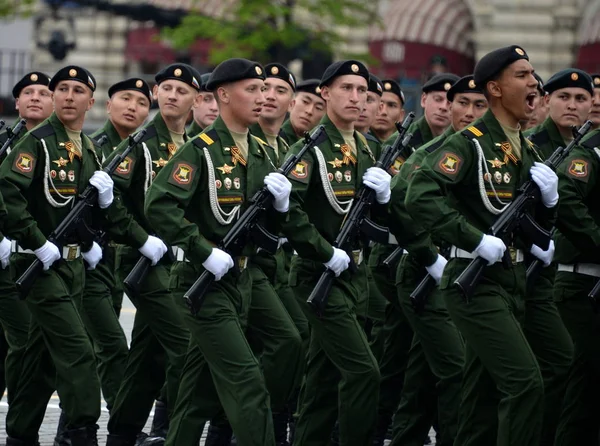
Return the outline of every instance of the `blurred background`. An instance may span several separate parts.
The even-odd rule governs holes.
[[[407,97],[406,109],[419,112],[420,87],[433,73],[448,71],[463,75],[471,73],[478,58],[494,48],[517,43],[525,48],[537,72],[544,78],[564,67],[574,66],[592,73],[600,71],[600,0],[252,0],[0,0],[0,116],[11,122],[16,115],[10,89],[29,70],[38,70],[53,75],[60,67],[70,64],[82,65],[91,71],[97,79],[96,103],[86,122],[86,129],[97,129],[105,119],[104,105],[108,86],[128,76],[141,76],[153,83],[153,75],[167,64],[177,61],[189,63],[202,72],[210,71],[217,63],[229,57],[244,57],[266,63],[275,61],[286,64],[302,79],[320,76],[326,66],[336,59],[351,57],[362,59],[377,76],[399,80]]]

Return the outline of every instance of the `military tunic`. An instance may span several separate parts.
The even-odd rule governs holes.
[[[186,131],[186,133],[189,138],[193,138],[193,137],[198,135],[203,132],[204,129],[194,120],[192,120],[192,122],[189,126]]]
[[[600,391],[597,378],[600,371],[600,351],[597,340],[597,335],[600,324],[597,313],[592,310],[587,295],[599,279],[600,254],[598,250],[600,243],[600,209],[598,205],[600,161],[600,130],[595,130],[587,136],[558,169],[560,198],[557,228],[555,260],[559,265],[554,284],[554,299],[564,322],[574,342],[574,355],[556,435],[556,446],[563,446],[598,442],[599,420],[598,402]],[[574,266],[579,269],[573,273]]]
[[[500,444],[538,444],[543,416],[539,408],[543,398],[543,383],[537,361],[525,338],[521,324],[524,315],[525,267],[514,254],[516,262],[507,270],[501,262],[487,267],[471,301],[467,305],[453,283],[470,261],[466,258],[450,258],[445,268],[440,284],[450,315],[466,341],[465,371],[456,445]],[[519,186],[529,178],[529,171],[534,161],[541,159],[533,145],[520,136],[522,160],[517,159],[512,147],[492,111],[488,110],[480,120],[462,132],[450,136],[440,148],[428,156],[414,174],[407,193],[406,205],[413,218],[432,234],[469,253],[473,252],[503,206],[513,198]],[[549,225],[556,209],[546,209],[541,202],[536,208],[534,215],[542,225]],[[512,242],[516,248],[529,250],[530,244],[517,233]],[[498,390],[501,394],[499,402],[495,397]],[[499,411],[489,409],[497,405]]]
[[[121,143],[122,139],[111,121],[107,120],[103,126],[103,127],[92,133],[90,136],[96,143],[105,137],[106,137],[101,145],[96,144],[98,157],[104,162],[112,153],[117,146]]]
[[[286,142],[290,146],[294,144],[302,138],[297,136],[290,119],[288,118],[283,124],[280,130],[280,135]]]
[[[90,247],[69,247],[65,244],[63,250],[63,258],[39,276],[26,300],[32,316],[26,353],[23,358],[21,375],[7,415],[6,425],[9,436],[21,440],[35,442],[49,400],[54,390],[58,390],[67,419],[67,430],[94,425],[100,414],[100,389],[93,350],[76,308],[80,305],[84,279],[84,264],[78,252]],[[75,147],[68,137],[65,128],[56,115],[52,114],[48,119],[22,139],[0,167],[0,188],[9,212],[6,228],[6,234],[17,241],[22,249],[37,249],[45,243],[47,237],[67,215],[73,203],[88,184],[88,180],[100,166],[90,139],[82,135],[83,154],[81,159],[74,153]],[[32,254],[18,254],[15,258],[16,273],[20,276],[35,258]],[[77,234],[71,234],[66,243],[82,243]],[[103,212],[93,218],[101,218]]]

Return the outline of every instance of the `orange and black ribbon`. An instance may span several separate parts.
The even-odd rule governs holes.
[[[239,148],[235,147],[231,147],[230,152],[232,157],[232,161],[235,166],[238,162],[245,167],[246,167],[247,163],[246,159],[244,157]]]
[[[347,165],[351,163],[356,166],[357,160],[352,151],[351,147],[347,144],[343,144],[340,148],[341,151],[344,156],[343,158],[343,162]]]

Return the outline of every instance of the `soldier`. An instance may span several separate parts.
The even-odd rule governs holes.
[[[325,113],[325,102],[320,94],[321,89],[319,85],[320,81],[317,79],[309,79],[297,84],[295,96],[291,104],[289,119],[282,124],[281,135],[290,146],[304,136],[304,133],[316,127]]]
[[[358,119],[355,123],[355,129],[364,135],[368,133],[373,122],[381,107],[381,102],[383,91],[383,87],[380,79],[371,73],[369,75],[369,84],[367,94],[367,99],[364,107]],[[377,145],[381,144],[376,138],[372,137]],[[369,144],[369,145],[373,151],[373,146]]]
[[[538,82],[535,100],[534,101],[534,112],[531,117],[523,127],[523,131],[525,131],[535,127],[543,123],[546,119],[548,115],[548,104],[545,98],[546,93],[543,82],[540,76],[536,73],[534,73],[534,76]]]
[[[50,397],[57,388],[66,416],[68,435],[72,445],[96,445],[96,422],[100,413],[100,390],[93,350],[76,308],[80,306],[83,288],[84,272],[83,259],[94,269],[103,254],[97,243],[84,242],[77,233],[71,235],[61,249],[46,238],[65,217],[77,196],[89,183],[98,189],[98,204],[100,209],[107,209],[113,201],[112,180],[100,168],[91,139],[81,133],[86,113],[94,103],[95,79],[86,69],[76,66],[67,66],[56,73],[48,87],[54,94],[54,114],[21,140],[0,168],[0,188],[10,211],[6,226],[8,234],[17,240],[15,264],[18,275],[30,265],[34,256],[43,263],[44,271],[34,284],[26,301],[32,314],[27,350],[23,360],[21,376],[7,415],[7,445],[34,445]]]
[[[593,80],[594,89],[592,109],[588,118],[588,119],[592,120],[593,126],[594,128],[598,128],[600,125],[600,74],[592,74],[591,76]]]
[[[380,377],[376,360],[370,350],[363,328],[357,319],[356,310],[366,298],[366,277],[365,264],[361,265],[361,245],[352,247],[358,271],[353,275],[346,271],[351,260],[345,251],[331,246],[344,219],[352,204],[352,197],[363,182],[376,191],[377,199],[373,212],[382,211],[389,199],[390,176],[382,169],[371,167],[376,162],[363,136],[354,130],[354,124],[366,102],[369,74],[362,63],[352,60],[334,62],[327,68],[321,81],[321,94],[327,103],[327,113],[321,122],[326,128],[327,140],[308,152],[290,176],[294,187],[292,194],[289,217],[285,223],[285,232],[298,254],[292,261],[289,282],[311,325],[311,333],[305,390],[294,443],[300,445],[321,443],[327,440],[336,420],[339,419],[340,443],[370,444],[374,431]],[[305,302],[324,269],[323,265],[333,271],[338,277],[333,284],[322,317],[318,317]],[[296,150],[302,145],[299,141],[291,150]]]
[[[498,238],[485,234],[520,186],[530,175],[541,190],[541,201],[535,209],[534,216],[544,227],[550,225],[558,199],[556,174],[541,162],[541,157],[532,144],[521,135],[519,124],[531,116],[537,83],[526,53],[521,47],[512,45],[490,52],[480,60],[475,68],[474,81],[483,91],[491,107],[479,121],[462,132],[450,136],[441,147],[427,157],[412,177],[405,203],[412,217],[423,225],[434,236],[453,244],[440,284],[451,317],[465,339],[466,347],[462,395],[456,444],[535,444],[539,443],[542,418],[543,383],[536,358],[525,338],[522,327],[525,290],[525,273],[523,249],[529,249],[545,263],[552,255],[552,248],[545,252],[518,233],[513,234],[509,248]],[[453,283],[470,261],[481,256],[489,265],[468,304]],[[509,269],[499,263],[506,249],[510,249],[512,265]]]
[[[194,102],[198,100],[200,74],[189,65],[177,63],[168,66],[156,74],[153,96],[158,102],[160,112],[144,127],[147,131],[142,143],[136,147],[114,173],[118,205],[111,210],[110,220],[115,228],[115,241],[128,244],[120,257],[122,271],[129,272],[137,261],[140,253],[151,260],[153,265],[137,295],[129,296],[137,309],[134,325],[129,357],[121,386],[114,403],[108,425],[109,436],[106,445],[133,445],[137,434],[142,430],[151,409],[153,399],[157,397],[166,378],[165,401],[158,400],[156,412],[172,411],[177,392],[189,336],[178,307],[181,302],[173,299],[170,289],[170,261],[163,257],[168,249],[160,238],[153,236],[154,231],[143,211],[145,194],[155,175],[162,170],[186,139],[185,122]],[[107,163],[128,145],[125,139],[107,160]]]
[[[207,83],[211,73],[205,73],[200,76],[200,94],[198,100],[194,104],[192,108],[193,120],[187,131],[188,137],[193,137],[201,133],[201,132],[215,121],[219,114],[218,107],[213,93],[206,90],[206,83]]]
[[[287,217],[291,185],[285,177],[275,172],[275,155],[270,147],[249,133],[248,127],[258,121],[264,102],[264,69],[257,63],[244,59],[229,59],[218,65],[212,73],[206,88],[215,93],[220,111],[220,117],[202,133],[180,149],[166,170],[158,175],[147,195],[146,214],[159,234],[178,248],[177,261],[172,270],[176,298],[180,299],[201,273],[206,269],[215,275],[215,283],[207,290],[202,307],[195,317],[186,311],[185,321],[192,335],[179,393],[166,444],[181,446],[198,444],[204,421],[217,414],[222,406],[240,444],[260,446],[275,445],[267,385],[270,378],[261,368],[246,339],[245,329],[253,315],[261,318],[262,326],[255,321],[251,325],[279,336],[277,343],[279,358],[291,361],[298,369],[303,358],[298,349],[300,338],[291,322],[278,327],[288,316],[261,269],[252,264],[257,247],[250,241],[233,259],[230,254],[215,247],[227,233],[233,221],[256,191],[265,184],[274,196],[273,208],[266,213],[264,223],[273,231],[275,221]],[[259,291],[270,294],[259,299],[266,306],[260,311],[253,301]],[[273,395],[285,403],[289,395]],[[235,271],[227,272],[235,265]]]
[[[600,167],[598,154],[600,150],[600,130],[596,129],[587,136],[558,169],[560,201],[558,217],[556,224],[559,231],[556,236],[556,252],[555,259],[558,265],[554,283],[554,301],[574,342],[574,355],[557,429],[555,445],[560,446],[580,444],[598,444],[599,426],[598,419],[599,411],[597,403],[600,396],[600,389],[597,378],[600,371],[600,357],[597,340],[598,326],[598,313],[592,309],[588,295],[600,276],[600,262],[597,248],[600,244],[598,212],[598,174]]]
[[[405,98],[400,86],[397,82],[391,79],[382,80],[383,90],[381,101],[382,105],[370,128],[372,134],[380,141],[387,141],[396,130],[396,123],[403,121],[405,116],[404,103],[405,105]]]

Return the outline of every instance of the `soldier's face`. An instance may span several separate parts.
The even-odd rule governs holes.
[[[228,117],[232,117],[237,123],[247,127],[258,122],[265,100],[263,91],[264,81],[260,79],[247,79],[220,86],[217,91],[219,96],[219,100],[222,105],[221,110],[222,115],[227,114]]]
[[[148,116],[150,107],[150,102],[146,96],[139,91],[131,90],[117,91],[107,103],[107,111],[109,118],[115,126],[126,129],[131,132],[139,127],[145,120]]]
[[[326,106],[325,101],[316,95],[305,92],[298,92],[292,102],[290,114],[290,120],[295,130],[300,134],[310,130],[317,126],[324,115],[326,110]]]
[[[159,108],[162,115],[167,118],[178,119],[183,117],[187,117],[190,111],[198,93],[194,88],[181,81],[170,79],[162,82],[153,89],[154,98],[158,101]]]
[[[533,74],[534,72],[532,65],[527,60],[521,59],[513,63],[504,69],[502,73],[496,81],[489,81],[486,86],[492,98],[498,98],[499,105],[503,110],[501,113],[508,115],[516,128],[519,122],[528,121],[531,117],[535,110],[535,99],[538,83]]]
[[[427,93],[423,93],[421,100],[421,104],[424,110],[424,113],[426,120],[430,127],[444,129],[450,125],[450,103],[447,99],[445,92],[434,91]]]
[[[388,92],[384,92],[381,99],[381,107],[375,118],[374,122],[371,126],[375,131],[383,133],[395,130],[395,124],[403,120],[405,113],[401,100],[396,94]]]
[[[546,101],[539,91],[536,91],[536,96],[534,100],[534,111],[529,120],[523,127],[523,131],[524,130],[535,127],[543,122],[547,118],[548,114],[548,105]]]
[[[92,91],[82,83],[78,81],[70,81],[62,81],[58,83],[54,91],[53,97],[54,101],[54,109],[61,122],[71,128],[76,129],[83,124],[86,112],[91,109],[94,102],[92,95]]]
[[[209,92],[204,92],[199,95],[198,100],[194,104],[192,111],[193,111],[193,119],[198,125],[204,129],[213,123],[216,119],[219,113],[217,103],[213,93]]]
[[[600,126],[600,88],[594,88],[594,93],[591,112],[588,119],[592,120],[594,126],[596,127]]]
[[[486,99],[483,94],[477,93],[459,93],[455,95],[451,107],[452,125],[455,131],[460,131],[482,116],[488,110],[488,104]]]
[[[53,108],[52,92],[45,86],[36,84],[25,87],[21,92],[16,100],[16,110],[18,110],[20,117],[28,120],[37,121],[41,121],[49,117],[52,112]]]
[[[263,92],[264,92],[265,100],[261,114],[261,118],[273,120],[278,120],[283,118],[289,110],[291,102],[293,98],[293,92],[291,86],[286,82],[278,78],[270,77],[265,80]]]
[[[545,98],[549,106],[549,115],[558,127],[562,127],[581,126],[585,121],[589,115],[592,105],[592,96],[588,91],[582,88],[575,88],[571,87],[561,89],[553,92]]]
[[[323,87],[321,94],[327,103],[327,112],[330,118],[334,119],[346,124],[352,124],[358,119],[361,112],[365,105],[367,94],[367,80],[361,76],[355,75],[344,75],[338,77],[328,86]]]
[[[376,116],[381,108],[381,97],[374,92],[368,91],[366,100],[365,105],[355,125],[358,128],[364,128],[368,129],[374,121]]]

